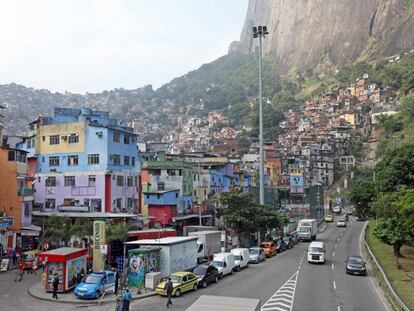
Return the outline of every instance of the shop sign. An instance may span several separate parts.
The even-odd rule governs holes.
[[[13,226],[14,218],[12,217],[0,217],[0,228],[6,228],[11,227]]]

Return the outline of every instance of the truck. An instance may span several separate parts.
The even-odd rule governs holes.
[[[218,231],[219,229],[218,227],[214,226],[206,226],[194,225],[190,225],[188,226],[184,226],[183,229],[183,234],[184,236],[188,236],[190,232],[203,231]]]
[[[204,262],[211,259],[215,253],[221,252],[221,231],[198,231],[196,232],[189,232],[188,235],[190,237],[198,237],[197,244],[197,259],[199,263]]]
[[[167,237],[159,239],[147,239],[127,242],[128,249],[139,248],[156,248],[160,249],[160,267],[161,277],[168,277],[171,273],[181,271],[191,271],[197,264],[197,236],[191,236],[189,237]]]
[[[317,223],[316,219],[303,219],[298,221],[297,233],[299,238],[299,240],[304,240],[311,241],[316,239],[317,231]]]

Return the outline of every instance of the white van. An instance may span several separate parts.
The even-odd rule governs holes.
[[[325,260],[325,246],[323,242],[315,241],[310,244],[308,250],[307,248],[307,253],[308,263],[320,263],[324,264]]]
[[[248,267],[249,257],[249,250],[246,248],[234,248],[236,249],[232,249],[231,252],[233,254],[235,262],[235,264],[238,270]]]
[[[232,274],[234,269],[235,269],[235,261],[232,253],[216,253],[218,254],[214,254],[214,256],[213,261],[209,264],[217,268],[220,274],[220,277],[222,277],[229,274]]]

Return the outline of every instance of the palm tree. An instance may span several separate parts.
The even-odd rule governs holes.
[[[44,234],[45,239],[53,241],[57,244],[61,241],[63,241],[65,246],[68,246],[70,239],[74,236],[81,238],[89,238],[92,234],[92,225],[89,220],[77,219],[73,225],[72,222],[67,216],[59,216],[53,215],[48,218],[46,228]]]

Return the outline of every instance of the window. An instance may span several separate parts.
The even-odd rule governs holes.
[[[124,144],[130,144],[130,136],[128,135],[124,135]]]
[[[76,155],[69,155],[67,161],[68,159],[67,165],[70,166],[74,166],[78,165],[78,156]]]
[[[102,203],[101,199],[91,199],[90,203],[90,207],[91,211],[96,212],[102,212]]]
[[[117,200],[116,198],[116,206],[117,208],[121,208],[122,206],[122,198],[118,198]]]
[[[117,185],[118,186],[124,186],[124,176],[117,175],[116,177]]]
[[[134,177],[135,185],[136,186],[138,186],[138,177],[136,176]]]
[[[56,185],[56,177],[52,176],[48,176],[50,177],[46,177],[46,182],[45,180],[46,186],[47,187],[55,187]]]
[[[75,176],[64,176],[64,186],[66,187],[75,186]]]
[[[88,164],[99,164],[99,154],[89,154],[88,157]]]
[[[124,156],[124,164],[125,166],[129,166],[129,158],[130,160],[129,156]]]
[[[88,178],[88,186],[91,187],[96,186],[96,176],[94,175],[89,175]]]
[[[113,157],[113,165],[118,165],[119,167],[120,163],[120,155],[113,154],[115,155],[111,156]]]
[[[35,138],[32,138],[31,140],[31,144],[32,148],[35,148],[36,145],[35,140],[36,142]]]
[[[68,142],[71,143],[78,143],[79,141],[79,135],[77,134],[71,134],[70,133]]]
[[[113,132],[113,141],[116,142],[120,142],[120,133],[118,132]]]
[[[132,157],[131,160],[131,166],[135,167],[135,157]]]
[[[75,206],[75,200],[71,198],[64,198],[63,205],[66,206]]]
[[[165,190],[165,183],[163,182],[158,182],[157,185],[157,189],[160,190]]]
[[[155,169],[151,170],[151,175],[156,176],[160,176],[161,174],[161,170],[159,169]]]
[[[90,207],[90,199],[85,198],[84,201],[83,205],[86,207]]]
[[[127,179],[127,186],[129,187],[133,187],[133,176],[128,176]]]
[[[59,157],[57,156],[58,157],[52,156],[54,157],[49,157],[49,166],[59,166]]]
[[[134,199],[132,198],[128,198],[127,201],[127,206],[128,208],[132,208],[133,207]]]
[[[59,144],[60,140],[59,142],[59,135],[54,135],[50,136],[50,145],[55,145]]]
[[[45,208],[50,209],[55,209],[55,199],[49,199],[51,198],[45,200]]]
[[[10,150],[8,153],[8,161],[15,161],[16,157],[15,152],[14,150]]]
[[[30,149],[31,147],[31,141],[29,138],[27,141],[27,149]]]
[[[45,142],[45,136],[42,136],[42,141]]]
[[[170,176],[176,176],[176,170],[172,169],[167,169],[167,175]]]

